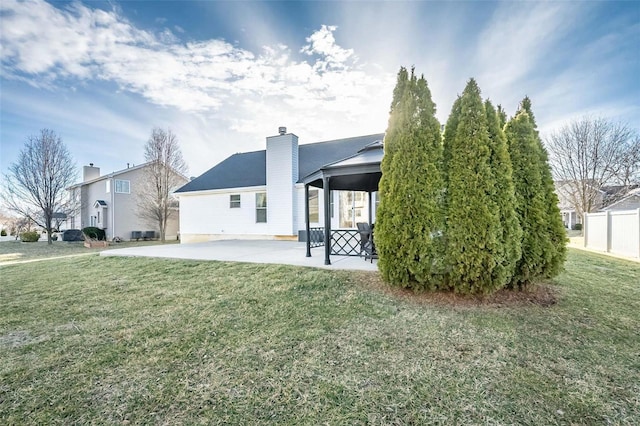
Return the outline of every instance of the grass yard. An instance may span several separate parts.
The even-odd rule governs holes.
[[[232,424],[639,424],[640,414],[640,264],[570,250],[566,270],[552,285],[557,302],[550,306],[469,301],[453,305],[447,297],[413,296],[381,287],[376,274],[307,269],[286,266],[91,256],[0,266],[0,424],[84,424],[89,423]]]
[[[33,242],[27,243],[19,241],[4,241],[0,243],[0,266],[4,263],[19,261],[66,256],[91,253],[96,253],[108,249],[134,247],[149,245],[163,244],[158,241],[135,241],[116,243],[110,243],[110,247],[92,248],[88,248],[84,247],[83,242],[74,242],[56,241],[50,245],[43,241]],[[174,244],[178,241],[168,241],[164,244]]]

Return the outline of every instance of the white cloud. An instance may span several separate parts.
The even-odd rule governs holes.
[[[62,10],[38,0],[22,2],[9,0],[2,3],[3,20],[2,43],[4,51],[2,66],[7,77],[26,79],[37,85],[44,79],[50,82],[69,77],[115,82],[124,90],[139,94],[155,104],[177,108],[184,111],[220,111],[230,108],[241,115],[250,116],[250,111],[239,111],[243,104],[239,99],[253,98],[257,101],[285,96],[284,104],[304,109],[306,104],[311,108],[321,107],[333,111],[350,111],[358,97],[368,98],[384,88],[386,93],[390,81],[386,75],[369,75],[356,65],[354,51],[338,46],[333,33],[337,27],[324,25],[306,39],[309,44],[301,49],[316,59],[309,62],[297,62],[290,59],[289,49],[284,45],[268,46],[256,53],[236,47],[222,40],[209,40],[182,44],[167,27],[157,34],[138,29],[115,11],[107,12],[76,4]],[[329,98],[335,103],[321,103]]]
[[[325,58],[325,60],[317,63],[316,65],[323,69],[326,69],[326,65],[339,67],[344,66],[346,62],[354,57],[354,51],[351,49],[345,49],[337,45],[333,32],[338,28],[335,26],[322,25],[321,29],[315,32],[305,40],[310,44],[303,46],[300,52],[309,55],[317,54]]]
[[[290,47],[277,43],[252,52],[219,39],[182,42],[167,27],[155,33],[137,28],[116,10],[104,11],[75,3],[60,9],[40,0],[5,0],[0,5],[3,23],[0,35],[3,78],[25,81],[35,87],[64,90],[70,86],[89,85],[101,81],[117,85],[121,91],[139,95],[152,104],[176,110],[180,123],[191,123],[196,129],[179,126],[184,134],[190,136],[184,140],[196,148],[185,149],[185,156],[198,172],[224,158],[218,155],[240,151],[228,146],[229,141],[240,144],[243,137],[259,145],[248,149],[260,148],[265,135],[273,134],[278,126],[284,125],[303,137],[304,142],[384,131],[394,76],[385,73],[378,67],[359,64],[353,50],[339,47],[334,35],[337,27],[324,25],[310,35],[302,49],[310,57],[302,62],[292,59]],[[197,154],[205,144],[210,149],[219,149],[214,158],[203,158]],[[225,141],[208,141],[212,134],[220,135],[231,134]],[[215,122],[216,129],[210,124],[203,127],[201,122]],[[194,115],[194,121],[185,118],[185,113]],[[145,123],[145,129],[159,123]]]

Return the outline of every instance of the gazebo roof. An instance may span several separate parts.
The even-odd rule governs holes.
[[[377,140],[361,149],[357,154],[339,161],[322,166],[321,168],[301,179],[303,183],[319,188],[323,188],[323,178],[329,178],[329,185],[331,190],[351,190],[372,192],[377,191],[381,173],[380,164],[384,155],[383,144],[381,140]]]

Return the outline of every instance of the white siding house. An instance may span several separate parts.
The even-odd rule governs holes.
[[[224,239],[299,239],[305,227],[305,192],[301,179],[327,164],[349,157],[365,146],[382,139],[384,135],[380,134],[308,144],[299,145],[297,136],[280,127],[278,136],[266,137],[266,150],[233,155],[176,191],[180,201],[180,230],[181,242],[197,242]],[[369,221],[367,194],[351,191],[332,191],[331,216],[332,229],[356,228],[356,222]],[[319,227],[324,225],[323,191],[310,187],[310,227]]]

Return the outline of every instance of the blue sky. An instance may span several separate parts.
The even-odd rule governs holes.
[[[94,162],[105,173],[143,162],[143,146],[154,126],[169,127],[177,134],[191,175],[198,175],[235,152],[264,149],[264,137],[276,134],[279,125],[298,135],[302,143],[381,132],[386,128],[391,94],[399,66],[413,66],[427,78],[438,109],[437,116],[444,124],[454,100],[471,76],[477,80],[485,96],[504,106],[511,115],[524,95],[531,97],[539,126],[544,136],[572,118],[587,114],[609,117],[640,129],[640,2],[267,2],[162,1],[58,2],[1,0],[0,7],[1,82],[0,93],[0,169],[2,173],[15,160],[26,138],[44,128],[54,129],[69,147],[78,166]]]

